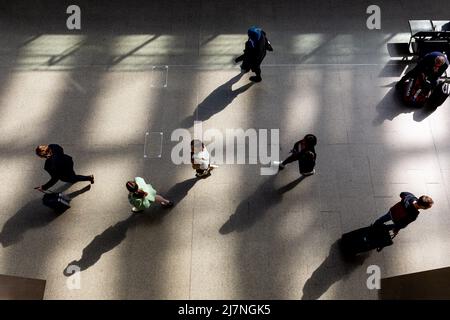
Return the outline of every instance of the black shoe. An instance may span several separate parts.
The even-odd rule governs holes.
[[[249,78],[250,81],[255,82],[261,82],[262,80],[261,76],[253,76]]]

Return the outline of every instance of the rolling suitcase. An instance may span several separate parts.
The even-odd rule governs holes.
[[[442,82],[437,85],[437,86],[433,91],[429,98],[428,103],[429,106],[436,108],[443,104],[450,94],[450,84],[448,83]]]
[[[70,208],[70,203],[69,205],[70,200],[62,193],[44,192],[45,193],[42,200],[44,205],[49,207],[55,210],[56,211],[61,213],[65,211]]]
[[[354,255],[375,249],[377,249],[377,251],[381,251],[384,247],[392,245],[393,243],[391,235],[389,231],[388,227],[383,224],[381,225],[372,225],[368,227],[358,229],[347,233],[342,235],[341,241],[341,245],[344,253],[351,255]]]
[[[422,107],[426,102],[429,96],[431,89],[431,85],[429,81],[425,80],[425,82],[420,76],[415,78],[411,78],[406,81],[404,85],[403,97],[403,101],[408,105],[414,107]]]

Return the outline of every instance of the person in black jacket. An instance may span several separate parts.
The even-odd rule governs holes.
[[[283,170],[287,164],[298,161],[300,173],[304,176],[308,176],[315,173],[314,169],[317,155],[315,151],[315,147],[317,143],[317,137],[312,134],[307,134],[303,139],[295,143],[290,156],[280,163],[276,162],[279,166],[279,170]]]
[[[56,144],[51,144],[49,145],[41,145],[36,148],[36,154],[40,157],[46,159],[44,169],[50,174],[51,178],[48,182],[41,186],[34,188],[42,191],[46,190],[54,185],[59,180],[66,182],[73,183],[81,181],[89,181],[92,185],[94,182],[94,175],[84,176],[75,174],[73,167],[73,162],[72,158],[68,155],[64,154],[64,151],[62,147]]]
[[[384,224],[389,221],[392,221],[392,224],[387,224],[388,228],[394,232],[394,234],[398,234],[399,230],[404,228],[412,222],[416,220],[419,214],[419,209],[425,210],[431,208],[434,203],[431,197],[424,195],[418,198],[414,194],[407,192],[402,192],[400,195],[401,200],[392,207],[390,209],[387,213],[375,221],[374,225]]]
[[[254,82],[259,82],[262,80],[261,75],[261,70],[260,66],[262,62],[266,55],[266,50],[273,51],[273,49],[269,41],[266,36],[266,33],[259,27],[254,26],[248,29],[248,40],[245,44],[244,54],[235,59],[235,63],[242,61],[241,70],[246,73],[250,71],[250,70],[257,75],[250,77],[250,80]]]
[[[396,88],[399,88],[407,79],[411,78],[415,78],[421,75],[429,81],[434,88],[437,84],[437,81],[442,74],[446,71],[449,65],[449,62],[445,54],[437,51],[427,54],[418,62],[416,66],[402,77],[400,81],[396,84]]]

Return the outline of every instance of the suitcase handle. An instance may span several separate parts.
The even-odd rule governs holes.
[[[35,189],[45,194],[57,194],[61,196],[61,198],[63,198],[66,202],[70,202],[72,199],[68,196],[63,193],[64,192],[55,192],[49,189],[47,190],[43,190]]]
[[[395,238],[396,237],[398,233],[394,233],[391,237],[391,240]],[[382,246],[381,248],[377,248],[376,251],[379,252],[384,248]]]
[[[47,189],[49,190],[46,190],[34,189],[37,190],[45,194],[56,194],[56,192],[52,192],[54,191]]]

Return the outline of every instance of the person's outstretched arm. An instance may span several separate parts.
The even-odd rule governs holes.
[[[41,189],[46,190],[48,189],[57,183],[59,179],[57,178],[58,177],[52,176],[50,180],[48,182],[41,186]]]

